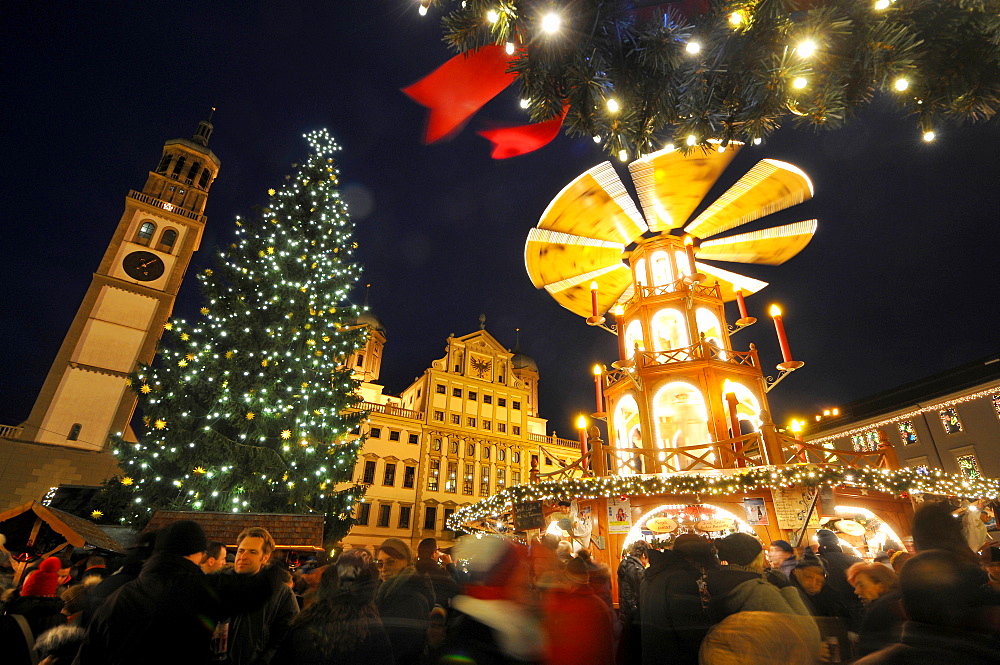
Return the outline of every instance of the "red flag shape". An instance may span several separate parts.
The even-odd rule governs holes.
[[[553,140],[559,132],[566,114],[566,108],[560,115],[548,121],[519,126],[480,131],[479,134],[492,142],[494,146],[491,156],[495,159],[504,159],[528,153],[543,147]]]
[[[489,45],[451,58],[443,65],[427,76],[402,91],[418,103],[431,109],[424,142],[432,143],[446,136],[457,128],[514,81],[515,74],[505,72],[510,58],[502,45]]]

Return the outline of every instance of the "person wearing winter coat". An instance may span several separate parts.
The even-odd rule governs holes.
[[[30,573],[19,591],[10,591],[13,595],[4,607],[4,616],[0,618],[0,652],[3,656],[5,663],[9,662],[13,665],[29,664],[33,662],[31,651],[35,640],[43,633],[53,627],[65,624],[67,619],[62,613],[64,603],[57,595],[58,585],[58,571],[62,565],[57,557],[49,557],[41,562],[37,569]]]
[[[270,566],[257,575],[205,575],[199,565],[207,550],[208,542],[200,526],[189,519],[171,523],[158,533],[154,555],[145,563],[138,578],[115,591],[96,612],[87,630],[84,642],[74,662],[78,665],[131,665],[136,662],[196,665],[210,661],[210,643],[215,626],[224,618],[240,611],[252,611],[266,602],[280,584],[280,569]]]
[[[336,564],[324,567],[314,602],[293,619],[289,632],[272,660],[270,665],[338,665],[342,663],[370,663],[380,665],[395,665],[392,647],[374,604],[374,595],[377,577],[373,569],[358,553],[349,551],[341,555]]]
[[[426,575],[417,572],[412,565],[412,554],[409,546],[400,539],[388,538],[380,545],[376,553],[376,561],[381,581],[375,596],[375,603],[390,640],[397,665],[408,665],[419,661],[424,650],[431,611],[435,598],[433,588]]]
[[[442,554],[438,549],[436,538],[425,538],[418,545],[418,556],[414,564],[415,571],[425,575],[431,583],[434,591],[434,604],[444,608],[449,607],[452,598],[459,593],[460,587],[453,577],[454,565],[447,554]]]
[[[843,552],[838,536],[832,531],[828,529],[819,529],[816,534],[818,542],[818,553],[827,570],[827,585],[833,590],[848,609],[850,615],[849,624],[851,630],[858,631],[864,612],[864,608],[861,602],[855,594],[853,586],[847,580],[846,572],[853,564],[861,562],[860,558]]]
[[[593,569],[589,561],[579,556],[568,561],[565,567],[563,584],[547,589],[542,602],[543,626],[546,637],[547,651],[545,661],[546,665],[608,665],[615,661],[613,610],[595,593],[591,585],[590,574]]]
[[[619,564],[617,572],[620,622],[622,627],[622,659],[628,665],[638,665],[641,661],[641,628],[639,608],[639,597],[641,584],[648,560],[649,545],[646,541],[638,539],[631,544],[628,551]]]
[[[120,569],[113,574],[105,578],[98,584],[90,589],[87,607],[84,610],[80,622],[81,627],[86,628],[92,618],[94,613],[112,593],[129,582],[138,578],[144,564],[153,554],[155,543],[156,531],[141,533],[134,545],[126,549],[126,557]]]
[[[542,662],[546,653],[545,635],[541,623],[532,608],[528,560],[523,548],[501,538],[489,536],[479,538],[468,536],[461,538],[454,549],[456,559],[466,561],[466,582],[462,593],[454,597],[447,619],[446,634],[442,645],[431,653],[426,662],[436,665],[452,665],[456,663],[473,663],[477,665],[534,665]]]
[[[905,618],[901,603],[902,598],[898,586],[895,571],[881,564],[862,562],[853,565],[847,572],[848,581],[854,586],[856,595],[865,603],[866,607],[859,630],[858,656],[864,656],[897,641]]]
[[[649,566],[646,570],[640,588],[640,615],[643,665],[697,665],[699,647],[712,622],[708,614],[708,600],[703,594],[706,574],[718,566],[710,545],[706,540],[695,535],[683,534],[676,539],[672,550],[660,551],[651,549],[648,553]]]
[[[793,568],[794,569],[797,562],[795,555],[794,550],[788,541],[778,539],[771,542],[767,555],[767,559],[773,569],[777,570],[784,574],[790,580]]]

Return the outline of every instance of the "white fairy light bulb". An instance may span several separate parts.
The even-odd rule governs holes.
[[[805,40],[798,45],[797,50],[800,56],[808,58],[815,54],[817,46],[813,40]]]
[[[730,26],[737,27],[741,25],[745,22],[745,17],[743,13],[739,11],[735,11],[730,14],[729,19]]]
[[[924,142],[931,142],[935,140],[936,136],[934,132],[930,130],[923,132],[922,138]]]
[[[620,149],[618,156],[620,161],[625,162],[628,158],[628,153],[626,150],[622,149],[621,151]]]
[[[753,144],[756,145],[760,145],[762,142],[762,138],[760,137],[755,137],[753,140]]]
[[[619,103],[613,98],[609,98],[606,103],[608,111],[612,113],[617,113],[619,110]]]
[[[519,103],[521,108],[523,109],[527,109],[530,105],[530,100],[526,98],[522,98]]]
[[[491,23],[496,24],[499,20],[499,14],[496,10],[492,9],[487,12],[487,20]]]
[[[697,41],[692,40],[688,42],[685,48],[688,53],[695,54],[699,53],[701,49],[701,44]]]
[[[427,13],[428,9],[426,5],[421,4],[419,7],[418,12],[420,16],[425,16]]]
[[[686,144],[689,146],[693,146],[696,144],[697,140],[696,136],[693,134],[689,134],[686,140]]]
[[[890,0],[876,0],[874,7],[877,10],[884,10],[888,8],[891,3]]]
[[[513,42],[507,42],[505,46],[505,52],[509,55],[513,55],[515,51],[515,46]]]
[[[595,135],[592,137],[594,142],[598,144],[601,143],[601,142],[602,139],[600,135]]]
[[[542,30],[549,34],[553,34],[559,31],[561,24],[561,19],[558,14],[550,13],[543,17],[542,22]]]
[[[909,81],[905,78],[901,77],[894,82],[894,86],[897,91],[905,91],[909,86]]]
[[[802,77],[798,77],[794,79],[792,84],[794,88],[798,89],[802,89],[806,87],[808,82],[806,78]]]

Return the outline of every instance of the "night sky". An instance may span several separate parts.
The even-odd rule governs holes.
[[[193,319],[201,302],[191,271],[210,265],[215,245],[231,242],[235,215],[250,215],[305,155],[304,132],[325,126],[340,140],[342,189],[350,202],[372,307],[389,331],[381,381],[396,394],[443,353],[446,337],[475,331],[482,312],[489,332],[510,348],[520,327],[522,347],[540,365],[541,414],[560,435],[571,436],[576,413],[593,410],[592,363],[615,360],[615,337],[587,325],[530,284],[523,267],[523,240],[552,198],[575,176],[606,158],[589,138],[561,137],[539,152],[502,162],[489,159],[490,144],[474,130],[526,121],[514,88],[493,101],[452,141],[425,147],[420,140],[426,111],[398,92],[449,58],[436,16],[418,17],[414,0],[283,2],[156,2],[18,3],[7,7],[0,29],[3,280],[1,318],[0,424],[19,424],[27,414],[123,210],[127,190],[141,188],[166,139],[190,136],[212,106],[218,107],[211,147],[223,164],[208,201],[208,227],[174,314]],[[757,147],[743,149],[717,186],[716,194],[765,156],[791,162],[809,173],[817,190],[814,200],[746,227],[742,231],[817,217],[820,231],[804,251],[782,267],[720,265],[772,283],[747,303],[760,323],[733,338],[738,350],[754,341],[769,366],[781,361],[766,306],[781,303],[793,354],[807,363],[769,395],[778,424],[997,352],[996,264],[1000,237],[997,208],[999,124],[938,128],[938,141],[925,145],[914,122],[877,105],[843,129],[821,133],[786,128]]]

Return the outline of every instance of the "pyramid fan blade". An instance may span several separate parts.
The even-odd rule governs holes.
[[[757,231],[703,242],[697,250],[697,257],[705,259],[771,265],[780,265],[800,252],[811,240],[817,229],[817,220],[814,219]]]
[[[742,290],[746,296],[755,293],[766,287],[768,283],[753,278],[699,262],[695,262],[698,270],[714,279],[708,279],[703,283],[707,285],[717,282],[720,288],[723,301],[731,301],[736,299],[736,290]]]
[[[621,263],[618,266],[599,270],[549,285],[544,287],[558,303],[572,312],[584,317],[592,316],[591,292],[590,287],[592,282],[598,283],[598,311],[603,314],[616,304],[621,296],[632,283],[631,271]]]
[[[723,152],[693,153],[687,157],[677,150],[665,150],[650,154],[630,164],[629,168],[636,186],[641,205],[652,231],[667,231],[682,226],[701,202],[716,181],[735,156],[742,144],[731,143],[729,148]]]
[[[812,183],[805,173],[793,165],[776,160],[766,159],[758,163],[735,184],[684,228],[685,232],[699,238],[706,238],[802,202],[812,197],[813,193]]]
[[[625,245],[542,229],[532,228],[529,232],[525,247],[525,263],[528,274],[536,288],[603,268],[620,265]]]
[[[625,246],[639,237],[649,229],[611,164],[604,162],[580,175],[562,190],[550,203],[537,224],[538,228],[607,241],[618,242]]]

